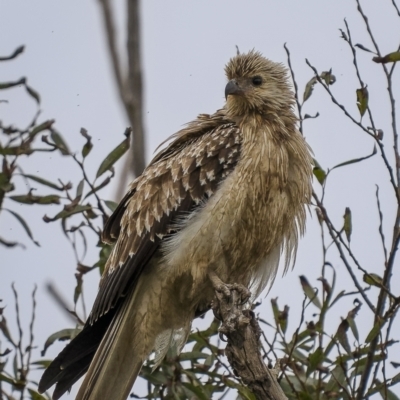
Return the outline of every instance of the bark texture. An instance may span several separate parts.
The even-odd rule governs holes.
[[[255,316],[254,312],[246,308],[247,301],[250,297],[250,293],[248,289],[241,285],[236,284],[230,285],[225,284],[215,275],[211,277],[215,288],[215,298],[212,307],[215,316],[223,322],[219,330],[221,335],[225,336],[227,343],[225,352],[229,362],[234,372],[253,393],[258,400],[288,400],[277,381],[275,371],[268,368],[264,361],[260,350],[261,348],[260,338],[261,334],[261,329]]]

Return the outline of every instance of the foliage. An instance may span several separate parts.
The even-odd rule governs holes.
[[[364,22],[373,50],[353,41],[349,24],[345,20],[341,38],[349,49],[350,59],[359,83],[354,89],[354,104],[359,115],[354,115],[342,103],[334,89],[337,78],[332,70],[320,72],[307,60],[312,76],[301,92],[295,78],[289,51],[285,45],[295,90],[301,132],[306,133],[305,125],[318,116],[304,113],[305,102],[321,88],[327,98],[371,143],[372,153],[360,155],[329,168],[323,168],[323,160],[314,160],[315,188],[312,207],[316,213],[321,228],[321,273],[316,282],[301,275],[299,283],[304,293],[300,317],[291,316],[288,304],[281,308],[277,299],[271,299],[272,321],[259,320],[263,328],[263,355],[270,366],[276,362],[280,383],[289,399],[354,399],[361,400],[375,394],[385,399],[398,399],[393,388],[400,380],[400,374],[394,371],[400,364],[398,360],[389,361],[391,348],[399,339],[391,330],[400,305],[400,297],[393,293],[391,282],[400,238],[400,163],[393,77],[400,48],[383,56],[360,4],[357,0],[359,14]],[[98,267],[101,273],[111,248],[100,241],[101,228],[116,204],[100,197],[101,190],[108,185],[114,176],[113,165],[129,148],[130,129],[125,132],[126,138],[100,164],[94,178],[89,178],[85,165],[93,147],[91,137],[84,128],[80,132],[84,140],[80,153],[72,153],[60,133],[55,129],[53,119],[38,123],[39,111],[26,129],[0,125],[0,154],[2,158],[2,170],[0,174],[0,219],[4,211],[10,213],[32,241],[39,246],[26,220],[13,209],[3,207],[3,199],[34,206],[54,204],[61,209],[55,215],[42,218],[48,223],[58,221],[76,256],[76,286],[74,294],[76,325],[52,334],[44,345],[42,355],[57,340],[67,340],[77,334],[83,318],[79,317],[76,308],[81,296],[84,275]],[[191,333],[187,346],[179,356],[172,348],[160,366],[153,371],[154,361],[150,360],[140,374],[147,382],[147,393],[143,398],[132,392],[131,398],[164,399],[198,399],[223,398],[233,389],[242,400],[255,398],[231,371],[224,356],[222,338],[218,330],[219,322],[214,319],[209,328]],[[393,219],[381,209],[381,194],[378,185],[375,192],[380,242],[376,244],[383,254],[382,265],[374,273],[363,267],[351,245],[353,234],[352,210],[347,207],[339,220],[331,216],[326,204],[326,193],[331,175],[339,168],[350,168],[357,163],[367,162],[372,157],[380,157],[392,191],[383,195],[395,198],[397,212]],[[10,332],[4,312],[0,307],[0,330],[5,343],[12,348],[0,348],[0,398],[14,399],[17,392],[21,399],[27,396],[34,400],[47,399],[36,391],[37,384],[28,380],[31,369],[47,367],[49,360],[31,360],[31,351],[34,345],[35,289],[32,294],[33,308],[29,331],[29,343],[24,348],[18,305],[18,295],[14,288],[18,334],[16,339]],[[371,93],[360,72],[358,55],[360,51],[372,53],[373,57],[370,61],[380,67],[386,80],[393,147],[385,146],[382,129],[376,124],[369,100],[373,95],[382,97],[382,93]],[[57,152],[79,167],[82,179],[77,183],[51,182],[44,177],[24,173],[20,161],[32,156],[39,157],[46,152]],[[332,259],[338,256],[353,286],[351,292],[337,286],[338,269],[332,265]],[[96,237],[99,249],[98,260],[90,266],[83,264],[89,235]],[[22,78],[14,82],[0,83],[0,89],[10,89],[22,85],[39,107],[41,96]],[[369,309],[369,332],[359,331],[356,314],[362,309]],[[338,308],[344,317],[334,329],[329,318]],[[383,233],[383,217],[394,227],[389,241]],[[0,238],[0,245],[12,248],[22,244],[9,238]],[[51,189],[50,194],[37,194],[31,184]],[[18,181],[21,177],[28,186],[27,194],[19,192]],[[23,52],[20,47],[9,57],[2,57],[0,61],[11,60]],[[297,326],[293,333],[289,331],[289,320]],[[40,134],[43,145],[38,145]],[[82,255],[77,249],[83,246]]]

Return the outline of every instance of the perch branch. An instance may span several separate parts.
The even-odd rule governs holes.
[[[234,284],[229,285],[222,282],[216,274],[212,272],[209,276],[215,290],[215,297],[212,307],[215,316],[223,322],[219,330],[221,336],[225,337],[228,343],[225,350],[226,355],[235,375],[239,376],[244,384],[250,389],[258,400],[288,400],[278,383],[275,371],[270,369],[265,364],[261,352],[261,344],[260,342],[261,330],[253,312],[245,306],[250,297],[250,291],[242,285]]]

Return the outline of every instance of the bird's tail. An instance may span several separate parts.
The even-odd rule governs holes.
[[[148,319],[154,319],[154,315],[150,315],[148,308],[145,304],[152,300],[145,288],[142,276],[134,291],[128,297],[110,325],[90,365],[89,369],[77,395],[76,400],[126,400],[144,362],[153,349],[157,332],[153,331],[154,323]]]

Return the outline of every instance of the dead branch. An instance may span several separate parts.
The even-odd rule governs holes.
[[[220,334],[226,338],[228,343],[225,350],[226,355],[231,366],[235,374],[240,377],[242,381],[253,393],[258,400],[288,400],[278,383],[276,376],[276,371],[268,368],[265,364],[262,357],[260,340],[261,332],[258,322],[253,312],[246,307],[250,294],[249,290],[241,285],[235,284],[230,285],[224,284],[213,272],[210,277],[215,289],[215,297],[212,307],[215,316],[223,322],[219,330]]]
[[[117,199],[121,198],[126,189],[126,185],[132,177],[140,176],[145,167],[145,137],[143,117],[143,98],[140,41],[140,4],[139,0],[127,0],[127,45],[128,65],[126,69],[121,64],[121,59],[117,49],[116,31],[114,22],[112,5],[110,0],[99,0],[102,9],[107,42],[115,78],[120,98],[123,104],[128,119],[133,131],[133,135],[132,139],[133,143],[132,150],[128,157],[126,158],[117,191]],[[123,73],[127,68],[127,74]]]

